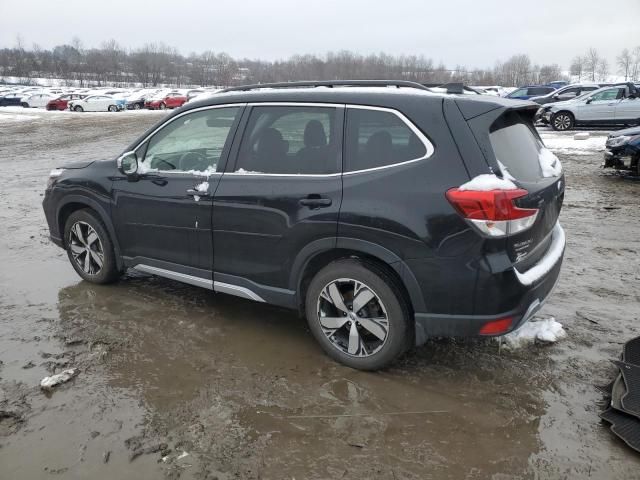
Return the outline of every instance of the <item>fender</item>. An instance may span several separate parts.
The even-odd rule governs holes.
[[[361,252],[376,258],[386,263],[398,274],[408,293],[415,312],[422,312],[426,310],[421,290],[415,277],[402,259],[388,249],[374,243],[354,238],[338,237],[320,239],[310,243],[299,252],[292,265],[289,283],[289,288],[300,293],[300,283],[302,279],[302,274],[310,261],[317,255],[335,248],[351,250],[357,252]]]
[[[65,206],[71,203],[76,203],[83,204],[97,212],[107,229],[114,248],[114,252],[118,269],[123,269],[124,265],[121,256],[121,252],[118,241],[110,216],[101,204],[93,198],[84,195],[76,194],[65,195],[57,207],[56,214],[56,220],[59,225],[61,211]],[[64,232],[61,232],[61,235],[64,239]]]

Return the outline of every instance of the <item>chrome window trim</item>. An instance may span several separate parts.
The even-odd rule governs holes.
[[[418,158],[383,166],[345,172],[343,158],[343,171],[329,174],[286,174],[251,172],[213,172],[209,175],[205,174],[195,176],[208,177],[212,175],[218,175],[246,177],[274,177],[319,178],[334,177],[344,175],[351,175],[378,171],[401,166],[424,160],[431,157],[435,150],[432,142],[401,112],[392,108],[366,105],[333,103],[311,102],[272,102],[256,102],[230,103],[200,107],[183,112],[173,117],[158,127],[148,135],[132,150],[125,153],[136,152],[146,142],[160,130],[182,116],[195,112],[213,109],[237,107],[242,108],[260,106],[287,106],[339,108],[379,111],[391,113],[395,115],[418,137],[425,147],[426,151],[425,155]],[[160,170],[156,173],[175,175],[193,175],[183,171],[179,172]]]

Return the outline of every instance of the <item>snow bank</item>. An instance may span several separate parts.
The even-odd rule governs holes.
[[[562,167],[560,162],[557,156],[547,148],[542,148],[539,153],[539,162],[542,172],[543,177],[557,177],[561,175],[562,171]]]
[[[567,336],[566,332],[561,324],[552,317],[547,319],[527,322],[515,331],[500,337],[496,337],[497,341],[502,341],[509,348],[519,348],[527,344],[535,342],[553,343]]]
[[[546,147],[556,153],[570,154],[575,155],[590,155],[601,152],[605,150],[606,135],[602,135],[591,133],[588,138],[579,140],[574,138],[575,133],[567,132],[568,133],[539,130],[540,135],[543,140]]]
[[[502,179],[493,174],[482,174],[477,176],[468,182],[457,188],[461,191],[488,191],[501,189],[502,190],[513,190],[518,188],[510,179]]]
[[[38,116],[32,115],[8,114],[0,113],[0,123],[22,122],[35,120],[39,118]]]

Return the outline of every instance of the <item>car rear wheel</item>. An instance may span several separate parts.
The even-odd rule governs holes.
[[[113,245],[105,226],[98,216],[90,210],[84,209],[73,212],[66,221],[64,232],[65,246],[70,262],[77,273],[84,279],[93,283],[104,284],[114,282],[119,276],[114,254]]]
[[[74,111],[79,112],[83,112],[83,108],[80,106],[75,106],[74,109]]]
[[[564,131],[571,130],[574,126],[574,119],[570,112],[558,112],[553,115],[551,119],[551,125],[554,130],[559,131]]]
[[[115,105],[111,105],[108,107],[108,111],[111,112],[115,112],[117,111],[117,107]]]
[[[354,259],[344,259],[332,263],[320,270],[312,280],[307,290],[305,306],[308,324],[314,336],[328,355],[334,359],[350,367],[365,370],[376,370],[387,366],[408,348],[413,337],[411,333],[409,308],[400,288],[392,276],[376,265]]]

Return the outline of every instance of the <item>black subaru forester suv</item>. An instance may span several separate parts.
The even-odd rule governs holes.
[[[296,309],[307,318],[312,333],[329,356],[351,367],[369,370],[384,367],[410,347],[424,343],[428,336],[502,335],[523,325],[541,306],[558,280],[565,244],[564,232],[557,222],[563,199],[564,179],[558,159],[546,149],[533,126],[536,104],[493,97],[440,94],[412,82],[307,82],[237,87],[178,109],[142,135],[117,159],[69,164],[52,172],[43,202],[52,240],[66,251],[75,270],[85,280],[96,283],[115,282],[127,267],[255,301]]]

